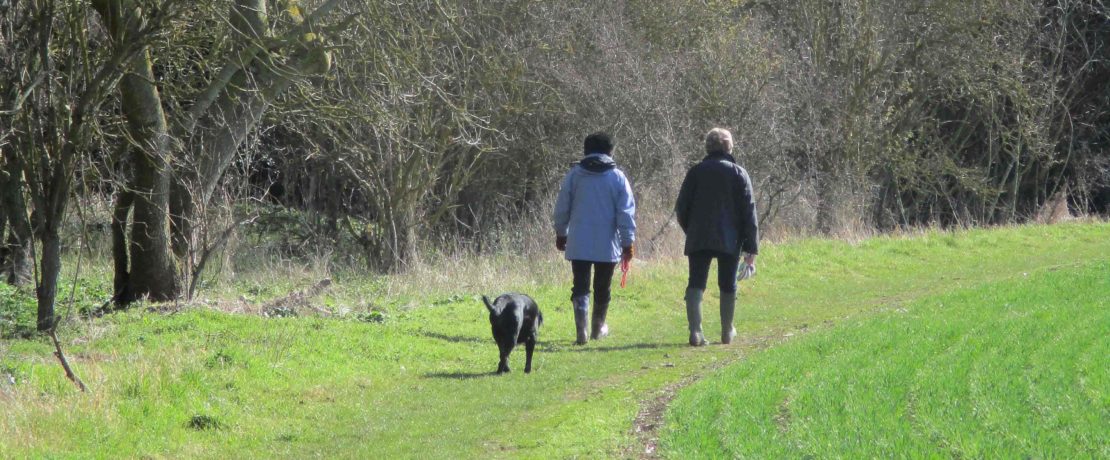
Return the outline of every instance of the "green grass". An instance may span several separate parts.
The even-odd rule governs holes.
[[[668,412],[664,444],[668,456],[676,458],[793,457],[882,458],[905,457],[1008,458],[1109,458],[1110,454],[1110,265],[1103,251],[1102,261],[1047,268],[1030,256],[1030,273],[920,301],[901,309],[796,340],[721,371],[682,392]]]
[[[0,342],[0,457],[277,457],[424,458],[621,456],[637,450],[631,424],[642,405],[673,383],[737,361],[742,367],[772,354],[742,344],[775,343],[787,335],[828,334],[924,298],[1038,273],[1050,267],[1072,267],[1110,254],[1110,224],[1075,224],[875,238],[858,243],[812,240],[764,247],[758,279],[742,284],[739,311],[740,344],[693,349],[685,345],[684,260],[638,265],[627,290],[616,289],[610,321],[614,336],[584,347],[574,347],[569,304],[569,265],[553,260],[543,267],[499,266],[512,285],[500,285],[486,273],[478,283],[458,273],[458,291],[426,290],[417,277],[403,295],[381,293],[380,280],[341,278],[331,303],[371,303],[387,309],[384,323],[318,318],[265,318],[193,308],[173,315],[133,310],[74,325],[62,333],[72,362],[92,391],[81,395],[65,380],[46,341],[11,339]],[[513,374],[497,377],[489,374],[496,366],[496,351],[478,294],[520,289],[536,297],[546,316],[532,375],[523,375],[523,351],[512,356]],[[707,336],[716,336],[716,291],[711,287],[706,299]],[[565,271],[565,279],[558,283],[522,281],[521,273]],[[917,418],[947,408],[917,406]],[[1096,356],[1078,355],[1075,363],[1098,364]],[[1035,397],[1054,398],[1051,388]],[[1106,388],[1093,381],[1083,388]]]

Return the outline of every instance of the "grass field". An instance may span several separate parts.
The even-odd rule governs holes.
[[[900,309],[792,341],[718,372],[681,393],[668,413],[664,445],[670,458],[796,457],[887,458],[903,456],[973,458],[1110,458],[1110,260],[1095,262],[1060,266],[919,301]]]
[[[996,444],[1033,432],[1026,445],[1012,439],[1012,449],[1066,441],[1103,456],[1106,442],[1094,432],[1106,416],[1106,374],[1075,372],[1105,363],[1105,341],[1090,331],[1106,331],[1106,303],[1081,308],[1085,288],[1107,293],[1105,260],[1110,252],[1110,224],[1070,224],[875,238],[856,243],[813,240],[764,247],[758,278],[741,286],[738,344],[694,349],[685,345],[684,261],[662,261],[638,266],[628,289],[616,289],[610,322],[614,336],[580,348],[572,345],[568,266],[563,283],[469,283],[461,273],[458,292],[420,291],[419,284],[402,298],[372,299],[387,307],[384,317],[268,318],[194,308],[171,314],[134,310],[80,323],[62,334],[72,361],[92,392],[81,395],[64,378],[45,340],[10,339],[0,342],[0,457],[249,457],[450,458],[638,456],[644,447],[632,428],[639,413],[678,382],[709,374],[706,380],[682,391],[669,414],[664,447],[674,456],[727,454],[849,456],[856,452],[931,452],[989,456]],[[495,377],[496,351],[478,294],[520,289],[536,297],[545,315],[533,374],[523,375],[523,352],[513,354],[513,374]],[[993,296],[1014,306],[997,318],[974,301],[994,286],[1024,286],[1025,273],[1040,286],[1057,279],[1076,298],[1074,313],[1103,310],[1078,326],[1036,301],[1050,292]],[[908,407],[926,443],[891,432],[868,439],[852,419],[901,420]],[[781,398],[748,394],[737,372],[747,381],[789,381],[785,435],[779,431]],[[1046,337],[1063,341],[1075,333],[1090,345],[1045,347],[1017,356],[1018,342],[993,345],[990,338]],[[1066,380],[1060,387],[985,378],[1026,366],[1026,358],[1043,365],[1020,375],[1040,381]],[[869,391],[864,382],[885,382],[859,404],[820,402],[825,392]],[[342,279],[334,299],[357,298],[374,279]],[[716,290],[707,294],[707,336],[717,336]],[[1013,332],[981,335],[975,314]],[[1026,399],[1040,404],[1023,412],[1020,421],[1008,415]],[[854,385],[844,368],[873,369]],[[809,350],[823,339],[829,355],[816,360]],[[877,321],[905,322],[903,329],[868,326]],[[714,423],[714,411],[731,416],[728,425]],[[960,432],[954,416],[979,429]],[[770,406],[772,424],[755,418]],[[868,451],[856,443],[887,443]],[[503,267],[518,274],[538,267]],[[1045,411],[1057,404],[1078,410]],[[1022,318],[1046,318],[1029,327]],[[775,360],[792,360],[790,366],[779,369]],[[897,404],[912,392],[912,406]],[[1016,391],[1015,397],[980,398]],[[919,380],[938,384],[914,387]]]

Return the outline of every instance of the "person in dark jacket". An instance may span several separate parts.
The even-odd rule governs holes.
[[[615,144],[607,133],[599,132],[585,137],[583,159],[574,164],[563,180],[556,203],[553,218],[557,249],[565,252],[565,258],[572,262],[573,284],[571,299],[575,318],[577,344],[585,344],[591,338],[596,340],[609,334],[605,320],[611,296],[610,287],[616,262],[632,260],[636,228],[635,219],[635,202],[628,179],[616,165],[611,155]],[[591,270],[593,270],[594,307],[589,337],[587,335]]]
[[[722,328],[721,342],[729,344],[736,333],[732,323],[736,300],[737,276],[742,253],[745,263],[753,267],[758,248],[758,221],[751,180],[746,172],[730,154],[733,144],[731,133],[725,129],[715,128],[708,133],[705,140],[707,156],[689,170],[682,184],[675,208],[678,223],[686,234],[684,252],[689,261],[689,280],[685,297],[691,346],[707,345],[701,330],[701,300],[706,288],[711,260],[716,259],[718,263],[718,285],[720,289],[720,309]]]

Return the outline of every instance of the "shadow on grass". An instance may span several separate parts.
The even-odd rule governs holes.
[[[683,343],[637,343],[617,345],[599,345],[593,342],[583,346],[578,345],[572,340],[556,340],[552,341],[538,341],[536,351],[546,353],[564,353],[613,352],[637,350],[668,349],[676,349],[681,348],[686,345]]]
[[[415,332],[415,334],[423,337],[455,343],[488,344],[494,344],[492,337],[488,338],[481,338],[466,336],[461,336],[451,335],[435,332],[421,330]]]
[[[662,349],[674,349],[681,348],[686,344],[676,343],[632,343],[634,344],[614,345],[610,346],[606,345],[602,345],[596,346],[588,344],[584,346],[579,346],[573,345],[569,347],[559,350],[577,353],[590,352],[607,352],[618,351],[639,350]]]
[[[447,379],[460,380],[465,380],[482,378],[495,376],[499,374],[492,371],[490,372],[441,372],[424,374],[423,378]]]
[[[681,348],[687,344],[683,343],[638,343],[618,345],[595,345],[595,341],[583,346],[575,345],[573,340],[542,340],[538,340],[536,352],[551,353],[571,352],[575,353],[590,352],[603,352],[658,349],[670,349]],[[429,331],[421,330],[414,333],[420,336],[454,343],[488,345],[495,349],[496,345],[491,338],[480,338],[469,336],[452,335]],[[520,349],[523,350],[523,344],[519,344]]]

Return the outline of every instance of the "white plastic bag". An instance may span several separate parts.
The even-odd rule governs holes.
[[[749,279],[755,276],[756,272],[755,266],[747,263],[742,260],[748,255],[743,252],[741,259],[740,264],[737,275],[737,281],[741,281]]]

